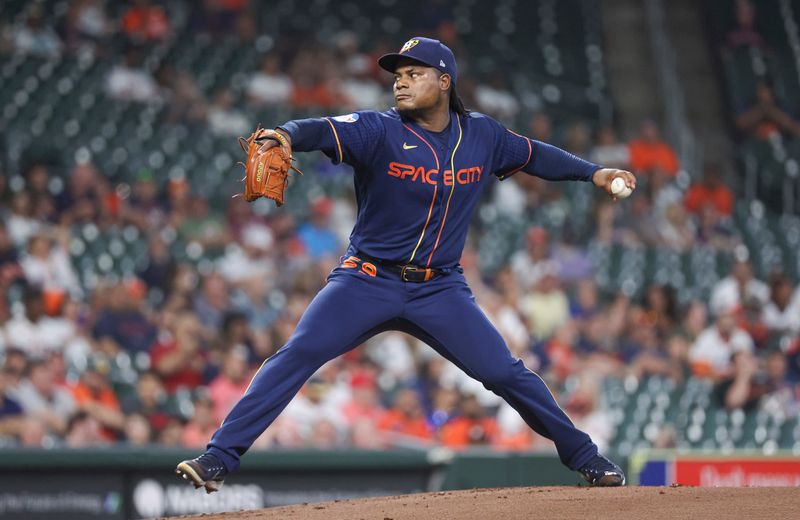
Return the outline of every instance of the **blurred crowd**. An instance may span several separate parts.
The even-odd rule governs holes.
[[[0,443],[6,446],[78,447],[114,443],[203,448],[264,360],[282,346],[345,249],[356,211],[354,195],[314,194],[305,207],[264,212],[238,198],[219,208],[194,192],[187,178],[161,182],[149,169],[139,172],[130,187],[116,185],[88,159],[61,166],[31,159],[16,183],[0,169],[0,330]],[[800,393],[800,286],[783,272],[758,280],[732,221],[734,198],[725,167],[709,163],[703,172],[685,172],[654,120],[644,121],[636,135],[621,139],[613,127],[594,128],[584,120],[554,121],[545,109],[534,110],[516,130],[607,166],[632,169],[640,182],[634,197],[616,204],[598,192],[590,198],[587,239],[575,240],[545,226],[529,225],[517,251],[496,271],[482,267],[477,246],[485,230],[475,225],[461,261],[477,300],[516,355],[545,380],[569,416],[605,449],[615,436],[600,391],[604,377],[665,377],[680,385],[693,377],[713,380],[719,407],[753,409],[770,398],[796,417]],[[390,331],[321,367],[253,448],[447,446],[456,449],[478,446],[512,450],[547,449],[552,445],[532,432],[513,409],[416,339]],[[169,37],[175,22],[156,2],[132,1],[115,18],[100,0],[71,1],[65,27],[46,27],[34,8],[19,26],[6,28],[6,44],[18,52],[47,56],[90,50],[101,54],[108,38],[124,38],[132,44],[107,78],[107,96],[146,103],[158,98],[174,100],[166,124],[205,125],[221,135],[246,134],[253,126],[249,113],[265,103],[330,114],[389,105],[387,76],[375,69],[375,55],[385,51],[379,44],[366,52],[353,33],[344,32],[332,50],[312,46],[271,50],[238,90],[225,87],[206,100],[189,71],[147,71],[139,48]],[[589,245],[619,243],[683,252],[702,247],[734,254],[737,260],[706,301],[683,301],[670,285],[652,285],[638,295],[604,291],[597,283]],[[507,219],[577,211],[563,186],[522,174],[487,188],[486,207]],[[94,237],[112,228],[143,243],[145,250],[128,276],[98,276],[88,284],[74,260]],[[235,32],[245,41],[256,38],[242,0],[209,1],[183,21],[211,34]],[[467,105],[508,122],[520,113],[517,97],[499,78],[460,84]],[[347,177],[347,170],[328,171],[321,160],[307,174]],[[173,255],[177,242],[199,251],[202,260]],[[446,21],[435,20],[442,34],[449,35]],[[663,448],[676,440],[658,438]]]

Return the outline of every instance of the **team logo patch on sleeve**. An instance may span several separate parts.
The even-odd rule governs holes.
[[[359,114],[355,113],[350,114],[342,115],[331,118],[335,121],[346,123],[352,123],[356,122],[359,118]]]

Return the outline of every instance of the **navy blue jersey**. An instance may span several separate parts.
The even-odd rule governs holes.
[[[449,127],[440,133],[428,132],[393,109],[384,112],[364,111],[342,116],[291,121],[279,127],[290,135],[294,152],[321,150],[336,163],[344,162],[354,167],[358,208],[357,221],[350,237],[351,249],[383,260],[449,269],[458,263],[466,240],[470,218],[485,186],[494,179],[502,179],[521,171],[551,180],[589,180],[599,167],[552,146],[514,133],[490,117],[474,112],[462,117],[452,112]]]

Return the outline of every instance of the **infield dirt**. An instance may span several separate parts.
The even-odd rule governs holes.
[[[535,487],[524,488],[481,489],[420,494],[307,504],[259,510],[181,518],[201,518],[205,520],[334,520],[338,519],[357,520],[442,520],[485,519],[514,520],[576,519],[651,520],[674,519],[754,519],[763,520],[800,518],[800,488],[750,488],[638,487],[609,488],[569,487]]]

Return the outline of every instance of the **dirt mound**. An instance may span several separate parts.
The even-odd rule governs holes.
[[[482,489],[384,497],[300,505],[186,518],[201,518],[205,520],[269,520],[286,519],[309,520],[359,519],[370,520],[411,520],[434,519],[440,520],[487,519],[513,520],[522,519],[591,519],[608,518],[616,520],[639,519],[657,520],[683,518],[694,520],[698,518],[732,519],[753,518],[763,520],[792,518],[797,514],[797,506],[800,502],[800,488],[699,488],[685,487],[667,488],[645,487],[608,488],[568,487],[520,488]]]

